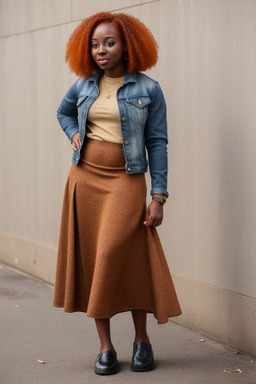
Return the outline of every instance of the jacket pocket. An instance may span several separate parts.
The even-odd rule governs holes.
[[[131,135],[135,135],[133,136],[136,137],[136,146],[137,150],[135,152],[135,146],[132,150],[132,154],[135,160],[146,161],[145,149],[144,138],[144,128],[146,124],[148,116],[148,107],[151,102],[150,98],[147,96],[134,96],[126,98],[127,105],[130,122],[129,130]]]
[[[151,102],[150,98],[146,96],[141,96],[133,97],[135,96],[126,98],[128,113],[132,123],[136,131],[142,132],[146,123],[148,116],[148,107]]]
[[[136,97],[132,96],[134,97],[129,97],[126,99],[127,103],[128,103],[140,109],[142,109],[146,107],[147,105],[151,103],[151,101],[149,97],[145,96],[140,97]]]

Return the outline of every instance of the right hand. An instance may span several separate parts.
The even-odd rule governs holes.
[[[80,142],[79,132],[78,132],[72,137],[71,142],[73,151],[77,151],[81,143]]]
[[[143,224],[146,226],[144,227],[155,227],[161,225],[163,218],[163,205],[162,205],[158,202],[154,200],[152,200],[147,209],[146,216],[146,218]]]

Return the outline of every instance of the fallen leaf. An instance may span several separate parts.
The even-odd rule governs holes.
[[[240,354],[240,352],[238,351],[234,351],[234,354]]]
[[[205,342],[205,339],[201,339],[200,342]]]
[[[253,363],[255,361],[251,360],[250,363]]]
[[[243,373],[241,369],[237,369],[236,368],[235,373]]]
[[[47,362],[42,360],[38,360],[37,358],[36,362],[42,364],[47,364]]]

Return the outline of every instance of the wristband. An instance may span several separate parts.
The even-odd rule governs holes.
[[[165,204],[167,200],[166,196],[162,195],[164,194],[157,193],[153,193],[152,198],[152,200],[158,201],[161,205],[164,205]]]

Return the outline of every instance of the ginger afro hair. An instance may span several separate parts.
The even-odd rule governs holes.
[[[129,58],[126,62],[126,71],[130,73],[134,71],[144,71],[150,68],[156,64],[158,57],[158,46],[152,34],[149,30],[143,23],[133,16],[122,13],[101,12],[84,19],[71,35],[67,45],[65,58],[69,65],[71,70],[81,77],[87,78],[92,74],[99,70],[99,68],[91,56],[91,37],[94,30],[100,23],[113,23],[119,28],[127,47]]]

